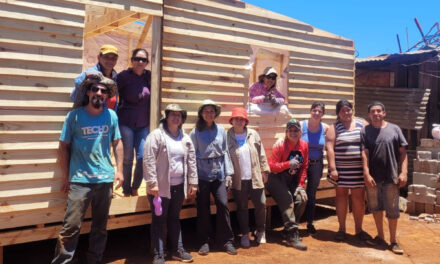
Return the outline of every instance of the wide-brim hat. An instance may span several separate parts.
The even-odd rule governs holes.
[[[229,122],[232,126],[232,119],[235,118],[239,117],[245,119],[246,121],[246,125],[250,124],[249,123],[249,121],[246,109],[245,109],[241,107],[237,107],[232,110],[232,114],[229,120]]]
[[[171,111],[177,112],[181,112],[182,116],[182,124],[186,121],[187,115],[187,111],[181,108],[180,105],[176,104],[168,104],[165,109],[165,117],[162,119],[166,119]]]
[[[97,84],[105,85],[108,90],[108,98],[115,96],[117,90],[117,86],[115,82],[113,80],[103,76],[103,75],[100,71],[92,70],[93,71],[88,71],[84,74],[86,75],[79,87],[79,93],[77,97],[75,98],[77,99],[74,103],[74,107],[79,107],[83,105],[84,99],[87,93],[87,91],[92,85]]]
[[[209,99],[205,99],[199,107],[198,111],[198,115],[201,116],[201,113],[204,107],[209,105],[214,107],[216,112],[215,118],[216,117],[218,117],[220,115],[221,111],[221,106],[216,104],[215,102]]]
[[[261,75],[258,76],[258,79],[261,83],[263,79],[263,77],[267,76],[271,74],[275,74],[276,76],[277,77],[278,77],[278,73],[277,72],[274,68],[269,66],[270,67],[266,67]]]

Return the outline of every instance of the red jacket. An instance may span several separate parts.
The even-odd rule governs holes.
[[[303,162],[301,167],[297,173],[299,177],[299,185],[305,188],[305,180],[307,176],[308,160],[308,144],[300,138],[298,143],[294,146],[292,142],[286,138],[277,141],[273,146],[271,155],[268,160],[269,165],[272,173],[281,173],[290,168],[289,161],[289,155],[293,152],[299,154],[303,157]]]

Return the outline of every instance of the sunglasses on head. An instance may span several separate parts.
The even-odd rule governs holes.
[[[90,89],[92,92],[97,93],[99,91],[101,91],[102,94],[106,94],[108,93],[108,89],[104,88],[101,88],[96,86],[92,86]]]
[[[277,76],[273,75],[266,75],[265,77],[268,79],[276,80]]]
[[[148,59],[147,58],[139,57],[133,57],[133,61],[142,62],[147,62]]]

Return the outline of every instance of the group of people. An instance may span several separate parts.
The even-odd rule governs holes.
[[[194,259],[183,247],[179,215],[185,199],[196,198],[197,212],[197,232],[200,244],[199,255],[208,255],[214,245],[232,255],[237,254],[228,206],[227,193],[231,189],[236,206],[241,248],[247,248],[251,246],[248,206],[249,197],[255,208],[255,230],[252,234],[255,244],[265,243],[266,203],[265,188],[269,191],[280,211],[284,228],[282,233],[288,245],[301,250],[307,249],[299,234],[299,220],[306,211],[307,230],[311,235],[317,232],[313,224],[317,189],[324,169],[324,147],[327,151],[328,167],[328,180],[336,185],[336,207],[339,224],[335,239],[342,242],[346,237],[345,223],[348,204],[348,194],[351,193],[356,236],[370,245],[386,245],[382,221],[384,209],[389,222],[391,250],[398,254],[403,253],[396,240],[399,188],[405,185],[407,171],[406,142],[399,127],[385,121],[385,105],[375,101],[367,107],[371,124],[354,116],[351,103],[341,99],[336,106],[337,121],[329,126],[322,122],[326,104],[314,101],[310,110],[310,118],[301,122],[291,118],[286,125],[285,136],[275,142],[270,156],[266,157],[264,147],[258,132],[250,127],[247,110],[241,107],[234,108],[229,119],[231,127],[227,130],[215,120],[221,115],[221,106],[206,98],[198,108],[196,125],[188,135],[182,128],[188,113],[176,103],[167,105],[158,127],[149,134],[150,72],[145,69],[148,62],[148,52],[142,48],[134,50],[131,57],[132,67],[118,74],[113,69],[117,59],[117,48],[111,45],[103,45],[98,56],[98,64],[78,77],[72,97],[75,103],[72,111],[68,113],[60,138],[60,163],[64,179],[63,189],[68,192],[67,206],[62,229],[58,238],[53,263],[69,263],[73,259],[80,232],[81,222],[90,203],[92,207],[92,220],[87,257],[88,263],[98,263],[102,258],[107,238],[106,227],[114,183],[117,190],[121,185],[125,196],[136,195],[143,177],[146,181],[148,198],[152,214],[151,243],[155,264],[165,263],[165,233],[167,233],[171,258],[189,263]],[[258,104],[262,100],[277,106],[284,104],[273,85],[277,76],[275,69],[269,69],[261,78],[259,92],[251,91],[251,100]],[[361,229],[365,208],[365,189],[367,194],[369,211],[373,212],[378,234],[374,239]],[[214,229],[211,223],[211,193],[216,207],[216,224]],[[131,179],[133,160],[136,151],[136,162],[132,184]],[[111,147],[115,155],[116,171],[111,162]]]

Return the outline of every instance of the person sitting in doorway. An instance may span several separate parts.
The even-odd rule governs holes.
[[[250,103],[248,109],[247,109],[249,113],[260,114],[277,114],[281,113],[286,115],[290,115],[287,107],[285,104],[285,98],[276,88],[276,80],[278,76],[277,71],[272,67],[266,67],[262,74],[258,78],[258,82],[256,82],[249,88],[250,90],[249,99]]]

